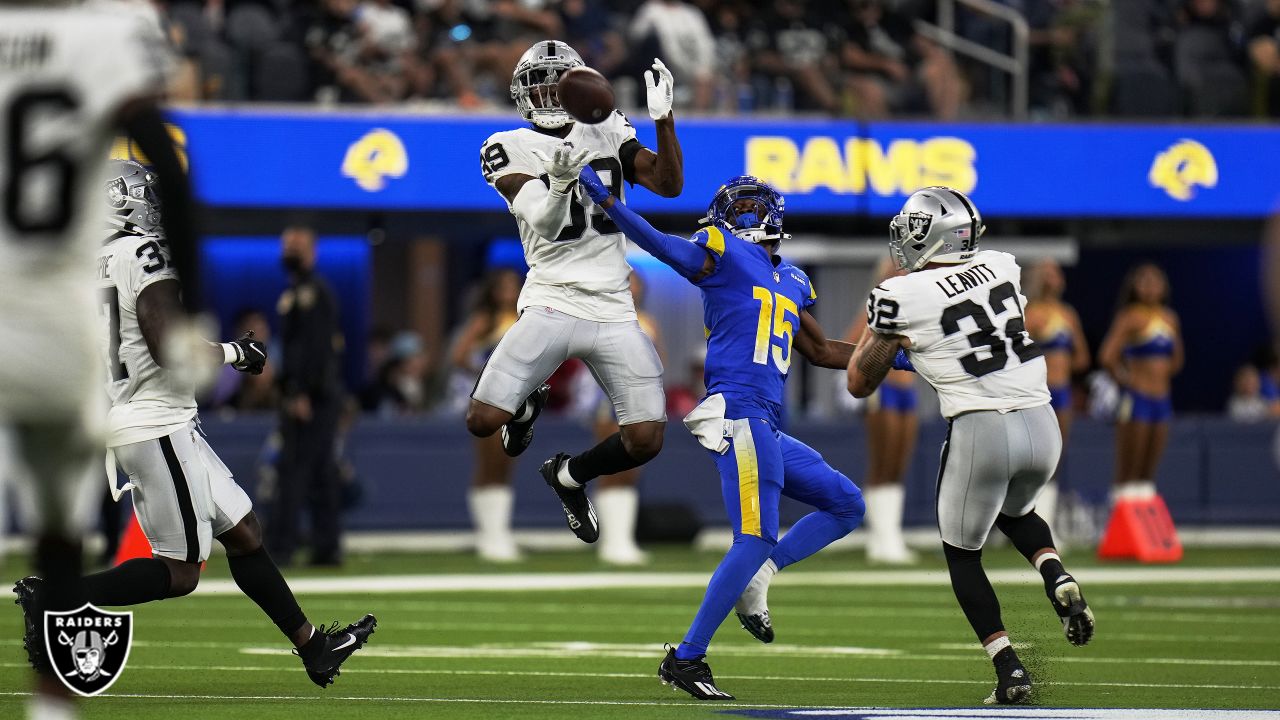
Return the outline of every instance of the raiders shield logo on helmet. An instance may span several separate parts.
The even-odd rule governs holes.
[[[87,604],[76,610],[61,612],[47,611],[44,618],[44,633],[46,649],[54,674],[72,691],[83,696],[92,696],[103,692],[116,682],[127,661],[132,639],[132,612],[109,612]]]

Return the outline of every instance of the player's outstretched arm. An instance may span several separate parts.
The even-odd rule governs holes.
[[[590,198],[605,211],[630,240],[692,282],[698,282],[714,272],[716,263],[710,253],[702,247],[683,238],[659,232],[645,220],[611,195],[595,171],[588,166],[581,171],[581,183]]]
[[[494,186],[511,204],[513,214],[528,225],[541,237],[555,239],[569,220],[570,205],[573,201],[573,186],[577,181],[580,170],[585,166],[590,155],[590,150],[575,151],[567,145],[556,149],[551,158],[536,150],[532,154],[544,165],[549,182],[545,185],[529,175],[510,174],[498,179]]]
[[[139,293],[136,303],[138,323],[149,352],[157,364],[164,368],[170,359],[167,354],[176,349],[169,336],[175,327],[186,329],[186,323],[179,283],[175,280],[159,280],[148,285]],[[198,362],[212,366],[229,364],[239,371],[257,375],[262,373],[267,359],[266,347],[254,338],[251,330],[235,342],[227,343],[207,343],[207,349],[202,350],[208,357]]]
[[[660,59],[655,58],[651,72],[644,73],[647,90],[648,108],[657,132],[657,153],[644,148],[636,154],[634,162],[636,183],[661,196],[670,198],[679,196],[683,187],[683,160],[682,149],[676,134],[672,112],[673,94],[673,76]]]
[[[827,338],[819,322],[808,311],[800,311],[801,327],[795,341],[795,349],[815,366],[836,369],[843,369],[847,368],[855,350],[855,344]]]
[[[875,333],[868,328],[864,333],[857,346],[847,367],[848,391],[856,397],[864,398],[870,395],[884,379],[888,372],[894,365],[895,358],[907,341],[903,336]]]

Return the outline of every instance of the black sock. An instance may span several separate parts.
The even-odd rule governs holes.
[[[956,597],[979,640],[984,641],[992,635],[1004,630],[1001,618],[999,602],[981,564],[981,550],[967,550],[944,543],[943,547],[950,574],[952,587]]]
[[[228,563],[231,574],[236,584],[248,598],[255,602],[286,636],[291,638],[307,621],[292,592],[265,547],[260,546],[254,552],[243,555],[228,555]]]
[[[46,610],[73,610],[79,608],[84,602],[82,578],[83,552],[79,542],[52,535],[43,535],[37,541],[35,551],[35,570],[45,583],[40,600]]]
[[[298,647],[298,655],[305,661],[309,661],[316,657],[324,650],[326,643],[326,636],[317,630],[312,635],[302,646]]]
[[[992,657],[993,664],[998,668],[1006,667],[1011,664],[1021,664],[1014,650],[1011,646],[1002,649]]]
[[[632,458],[627,452],[623,444],[621,433],[617,432],[602,441],[595,446],[572,458],[568,462],[569,473],[578,483],[585,483],[599,476],[619,473],[639,466],[644,463]]]
[[[85,596],[90,603],[101,606],[129,606],[167,598],[171,585],[171,573],[167,565],[161,560],[153,558],[134,558],[111,569],[87,576],[83,580]]]
[[[1020,517],[998,514],[996,521],[996,527],[1009,538],[1012,543],[1028,560],[1034,564],[1035,555],[1044,549],[1055,550],[1049,525],[1033,511]],[[1067,572],[1059,560],[1050,558],[1041,563],[1039,570],[1046,583],[1050,585]]]

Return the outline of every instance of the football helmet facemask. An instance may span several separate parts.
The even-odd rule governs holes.
[[[113,160],[108,163],[105,184],[105,189],[108,211],[107,230],[112,233],[121,233],[129,235],[145,235],[155,233],[160,226],[161,216],[160,202],[156,191],[157,175],[135,161]]]
[[[936,186],[918,190],[909,197],[899,214],[890,220],[890,251],[899,268],[910,271],[919,270],[929,263],[966,263],[978,250],[978,239],[986,231],[980,214],[969,198],[962,193],[948,187]]]
[[[744,175],[732,179],[720,187],[710,204],[706,216],[699,221],[703,225],[720,224],[727,226],[739,237],[753,243],[780,242],[791,237],[782,230],[785,207],[785,198],[768,184],[754,176]]]
[[[567,44],[561,41],[547,40],[536,43],[523,54],[517,64],[511,81],[510,92],[522,117],[538,127],[546,129],[558,129],[574,121],[561,105],[557,93],[557,85],[564,72],[571,68],[585,66],[581,56]]]

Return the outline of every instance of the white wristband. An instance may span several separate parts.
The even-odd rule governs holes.
[[[223,353],[223,364],[228,365],[233,365],[242,361],[243,357],[238,346],[233,343],[219,343]]]

